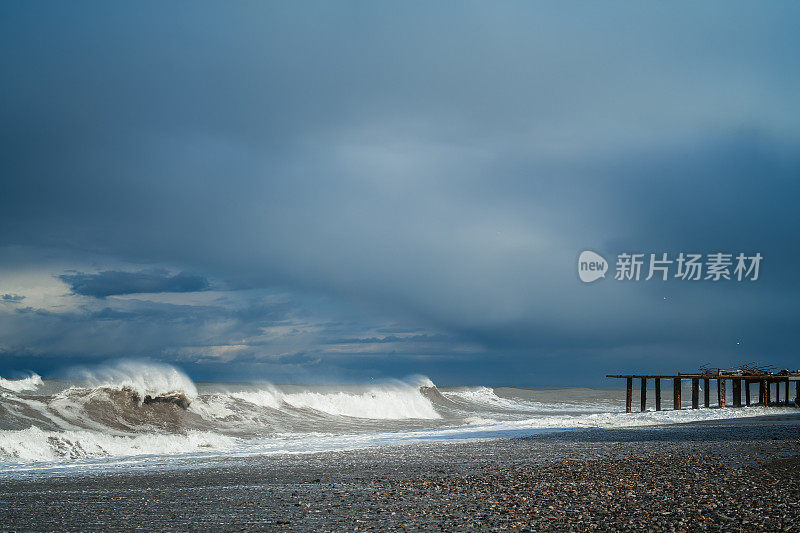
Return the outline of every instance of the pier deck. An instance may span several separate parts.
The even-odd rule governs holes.
[[[710,408],[710,383],[716,381],[717,405],[720,409],[726,407],[726,382],[730,381],[733,398],[733,407],[740,407],[744,405],[795,406],[800,405],[800,371],[790,372],[740,373],[719,371],[712,372],[665,374],[610,374],[605,377],[626,380],[626,412],[632,412],[633,386],[634,379],[640,382],[640,411],[647,411],[647,380],[654,380],[655,400],[655,411],[661,411],[661,380],[672,380],[673,392],[673,410],[682,410],[681,388],[684,380],[691,381],[691,409],[700,409],[699,395],[700,381],[703,380],[703,407]],[[754,383],[758,385],[758,401],[751,404],[751,387]],[[794,382],[794,396],[790,398],[790,382]],[[742,391],[744,387],[745,399],[742,403]],[[781,399],[781,388],[785,389]],[[774,384],[774,402],[772,393]]]

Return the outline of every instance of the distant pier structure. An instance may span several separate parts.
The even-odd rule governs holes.
[[[730,380],[733,399],[733,407],[756,405],[773,406],[800,406],[800,370],[792,371],[787,370],[775,371],[771,368],[748,363],[732,369],[726,369],[702,367],[697,373],[659,374],[613,374],[605,377],[626,379],[626,413],[632,412],[633,382],[638,379],[640,385],[640,411],[647,411],[647,390],[648,380],[654,380],[655,398],[655,410],[660,412],[662,404],[661,387],[662,380],[672,380],[673,396],[673,410],[682,410],[681,388],[684,380],[691,380],[691,409],[699,409],[700,380],[703,380],[703,407],[710,408],[710,385],[712,381],[716,382],[717,405],[720,409],[726,407],[726,382]],[[758,402],[751,402],[751,388],[755,384],[758,388]],[[794,383],[794,396],[790,398],[790,385]],[[745,397],[743,404],[742,397],[743,388]],[[781,388],[785,390],[781,399]],[[774,384],[774,396],[771,392]]]

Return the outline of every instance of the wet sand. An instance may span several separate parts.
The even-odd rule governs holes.
[[[0,479],[0,529],[5,530],[289,530],[315,531],[394,530],[618,530],[681,531],[713,530],[741,531],[800,531],[800,420],[796,415],[758,420],[723,421],[633,430],[580,430],[532,438],[463,443],[437,443],[307,455],[256,457],[206,462],[187,468],[38,476],[21,479]]]

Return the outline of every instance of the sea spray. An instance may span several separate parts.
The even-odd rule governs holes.
[[[11,431],[0,431],[0,458],[28,462],[51,461],[65,461],[90,458],[123,457],[146,455],[163,455],[230,450],[237,446],[237,439],[213,432],[190,431],[184,435],[174,435],[155,433],[147,433],[136,435],[126,435],[83,430],[73,431],[44,431],[34,426],[25,430]]]
[[[41,377],[37,374],[34,373],[27,377],[19,379],[10,379],[0,378],[0,389],[3,389],[14,392],[31,391],[37,389],[43,382]]]
[[[625,414],[619,391],[598,389],[527,389],[476,387],[438,387],[424,375],[366,385],[275,385],[267,383],[233,384],[193,383],[185,374],[167,365],[130,361],[84,370],[77,381],[48,381],[32,375],[24,380],[8,380],[13,387],[0,389],[0,466],[7,471],[34,468],[38,463],[96,465],[121,457],[134,461],[163,463],[200,455],[301,453],[438,440],[456,440],[528,435],[568,428],[642,426],[787,412],[776,408],[750,407],[734,410],[708,409]]]
[[[102,387],[132,390],[142,398],[180,393],[190,399],[197,396],[197,390],[191,379],[179,370],[172,366],[164,364],[129,360],[124,360],[90,369],[83,369],[76,372],[89,386],[97,388]]]

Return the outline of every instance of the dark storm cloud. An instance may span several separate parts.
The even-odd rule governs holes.
[[[425,3],[269,4],[193,4],[190,10],[162,3],[53,5],[44,11],[9,2],[0,7],[0,68],[7,74],[0,95],[0,163],[5,187],[0,199],[0,242],[146,265],[176,265],[240,288],[276,287],[320,295],[303,303],[309,314],[325,314],[324,333],[306,345],[273,351],[298,354],[298,366],[325,359],[330,344],[383,345],[395,353],[364,347],[373,359],[337,354],[341,368],[396,372],[431,371],[443,375],[529,382],[568,359],[594,377],[602,366],[662,370],[668,356],[670,366],[738,359],[736,339],[745,339],[745,360],[770,359],[781,365],[795,364],[792,343],[798,295],[795,199],[800,192],[800,131],[792,113],[800,90],[796,4],[723,3],[673,5],[465,3],[456,8]],[[611,259],[616,252],[762,252],[765,258],[762,280],[753,284],[614,283],[611,278],[586,287],[577,280],[574,263],[581,249],[594,249]],[[192,326],[205,335],[206,325],[236,321],[250,335],[283,319],[271,309],[249,304],[230,312],[213,307],[177,335],[155,327],[147,345],[160,353],[191,345]],[[76,293],[97,296],[143,292],[140,281],[120,278],[110,265],[97,264],[110,277],[66,278]],[[75,316],[75,327],[90,328],[98,320],[122,337],[139,335],[138,308],[116,321],[91,312]],[[373,316],[393,318],[392,328],[378,336],[362,326]],[[433,346],[394,337],[406,328],[418,335],[447,338]],[[469,344],[470,355],[446,348]],[[440,362],[455,352],[460,364]],[[217,344],[242,342],[222,335]]]
[[[4,302],[14,303],[18,303],[22,301],[25,297],[25,296],[14,294],[5,293],[0,296],[0,300]]]
[[[381,370],[371,375],[365,370],[347,375],[341,373],[340,362],[383,360],[395,350],[405,357],[426,356],[433,351],[448,353],[453,350],[451,337],[414,334],[368,338],[378,325],[392,329],[376,317],[359,315],[349,308],[321,312],[307,301],[278,299],[271,302],[268,296],[257,290],[256,294],[240,295],[234,303],[222,296],[205,304],[180,305],[133,299],[98,300],[96,306],[85,305],[73,310],[47,310],[28,307],[18,309],[0,320],[0,375],[31,366],[50,377],[63,377],[65,371],[76,364],[95,364],[112,358],[132,356],[179,363],[197,378],[212,379],[269,379],[289,382],[325,376],[339,376],[340,380],[349,381],[384,375]],[[357,353],[348,352],[350,344],[361,342],[368,346]],[[362,337],[345,339],[343,335],[364,333]]]
[[[73,293],[100,298],[113,295],[144,293],[181,292],[192,292],[206,290],[209,286],[208,280],[202,276],[185,272],[171,275],[166,271],[150,271],[129,272],[121,271],[103,271],[95,274],[81,273],[60,275],[59,279],[69,285]]]

